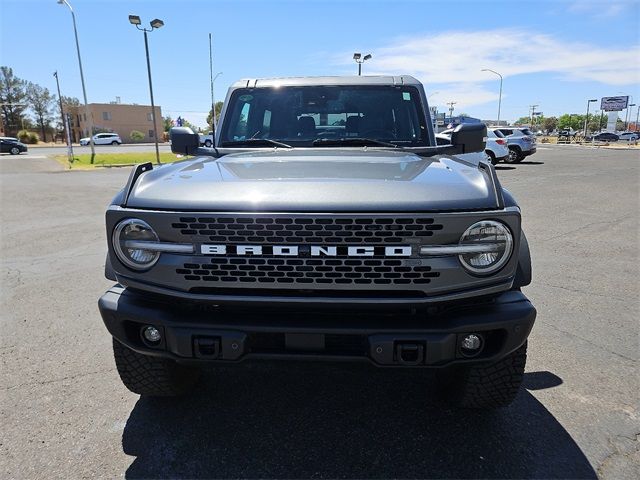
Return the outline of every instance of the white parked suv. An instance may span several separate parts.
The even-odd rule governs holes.
[[[118,145],[122,144],[122,140],[117,133],[100,133],[93,136],[93,140],[95,145]],[[80,145],[89,145],[90,141],[90,137],[80,138]]]

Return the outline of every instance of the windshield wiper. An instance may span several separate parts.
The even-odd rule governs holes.
[[[375,139],[359,137],[351,137],[347,138],[333,139],[328,138],[324,139],[317,139],[313,141],[313,146],[338,146],[342,145],[365,146],[380,146],[396,148],[400,147],[396,144]]]
[[[233,141],[222,142],[221,146],[224,147],[238,146],[249,145],[261,145],[274,146],[284,148],[293,148],[292,146],[285,143],[274,140],[268,139],[252,138],[248,138],[248,139]]]

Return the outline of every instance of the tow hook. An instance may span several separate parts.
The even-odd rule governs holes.
[[[194,353],[197,358],[216,359],[220,354],[220,339],[213,337],[196,337],[194,340]]]
[[[417,343],[396,343],[396,360],[399,364],[411,366],[414,365],[418,365],[424,363],[424,345]]]

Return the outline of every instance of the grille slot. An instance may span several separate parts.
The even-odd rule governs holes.
[[[395,259],[305,258],[225,258],[213,258],[207,263],[196,264],[188,263],[175,270],[177,274],[190,281],[215,282],[237,282],[259,284],[280,284],[315,285],[426,285],[441,274],[425,265],[409,265],[403,260]]]
[[[311,243],[328,245],[351,244],[376,244],[399,243],[433,236],[435,232],[442,230],[444,225],[435,222],[434,218],[428,217],[395,218],[379,217],[290,217],[262,216],[256,217],[234,216],[219,216],[217,217],[180,217],[178,222],[171,224],[172,228],[189,237],[197,237],[202,242],[242,243],[294,244],[298,245]]]

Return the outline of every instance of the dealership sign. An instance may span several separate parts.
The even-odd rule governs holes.
[[[627,108],[629,96],[618,96],[616,97],[603,97],[601,100],[601,110],[606,111],[621,111]]]

